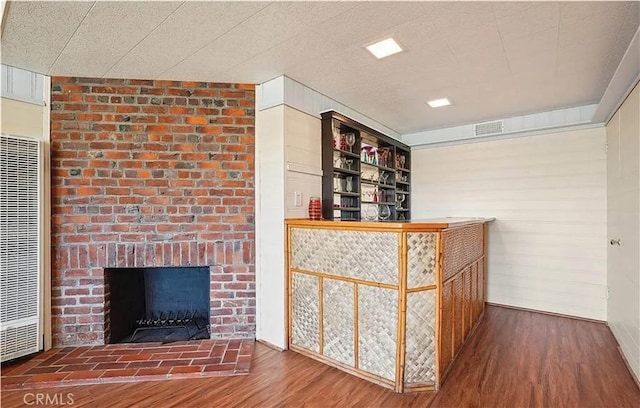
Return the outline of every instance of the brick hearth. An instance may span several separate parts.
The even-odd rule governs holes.
[[[142,381],[219,376],[244,375],[249,373],[254,342],[246,340],[206,340],[165,344],[156,343],[134,344],[118,344],[88,347],[69,347],[58,349],[53,349],[38,355],[27,361],[3,368],[1,380],[3,390],[37,388],[85,384]]]
[[[255,331],[254,202],[254,85],[164,81],[53,77],[51,117],[52,189],[52,321],[54,346],[105,344],[109,342],[109,285],[103,269],[113,267],[206,266],[210,268],[211,330],[213,338],[253,337]]]

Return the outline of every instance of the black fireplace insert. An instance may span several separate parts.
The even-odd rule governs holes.
[[[208,267],[163,267],[159,268],[114,268],[105,270],[110,284],[110,305],[109,312],[111,336],[110,343],[170,342],[210,338],[210,273]]]

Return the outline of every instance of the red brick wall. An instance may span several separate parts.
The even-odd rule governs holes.
[[[101,344],[109,340],[109,285],[105,280],[104,267],[211,266],[211,311],[212,337],[251,337],[255,331],[254,206],[254,85],[189,82],[53,77],[51,110],[53,262],[52,269],[52,298],[54,345]]]

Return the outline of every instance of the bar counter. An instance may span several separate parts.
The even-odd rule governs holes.
[[[485,226],[491,219],[469,218],[443,218],[426,220],[387,222],[345,221],[315,221],[304,219],[286,219],[286,254],[288,309],[288,346],[292,350],[398,392],[437,390],[445,378],[452,361],[483,315],[485,292]]]

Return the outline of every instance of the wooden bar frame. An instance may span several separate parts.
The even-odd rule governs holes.
[[[487,220],[475,221],[453,225],[438,222],[410,223],[341,222],[337,221],[286,220],[286,246],[285,253],[287,308],[286,314],[287,322],[286,333],[289,349],[399,393],[406,392],[437,391],[445,380],[453,362],[476,328],[484,315],[484,308],[486,293],[486,264]],[[398,284],[391,284],[291,267],[290,257],[292,249],[291,232],[292,228],[377,232],[393,232],[397,234]],[[396,345],[394,366],[395,374],[393,379],[384,378],[360,368],[360,343],[359,289],[360,285],[389,289],[397,291]],[[407,333],[407,294],[435,290],[435,383],[404,383]],[[351,283],[353,290],[353,366],[336,361],[324,355],[324,279],[330,279]],[[291,331],[292,323],[292,297],[293,291],[291,279],[293,272],[318,277],[319,315],[318,327],[319,333],[319,353],[292,343]],[[445,252],[442,232],[450,228],[462,228],[480,223],[484,224],[482,228],[482,255],[467,262],[456,272],[445,280],[443,271]],[[435,284],[411,288],[407,287],[408,274],[407,243],[408,233],[425,232],[436,233],[435,270]],[[443,307],[462,307],[461,321],[455,321],[456,315],[452,314],[453,324],[461,326],[463,337],[460,345],[454,343],[455,330],[452,330],[452,338],[446,339],[442,337]],[[463,279],[462,298],[460,305],[455,304],[455,296],[450,305],[444,304],[442,291],[444,286],[457,279]],[[447,341],[451,342],[452,358],[446,367],[440,367],[442,344]],[[465,290],[464,279],[466,275],[470,275],[469,291]],[[479,292],[481,299],[474,299],[475,294]],[[483,288],[479,291],[475,288],[481,284]]]

